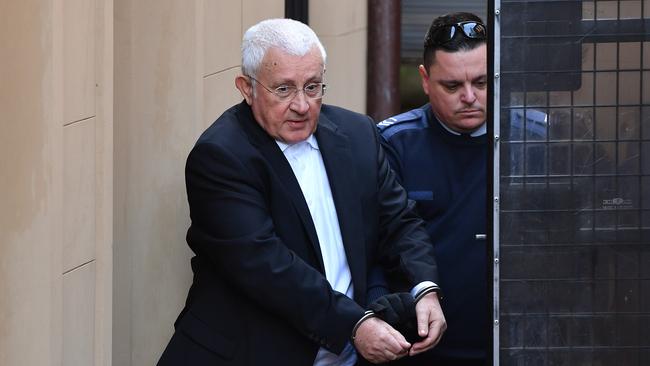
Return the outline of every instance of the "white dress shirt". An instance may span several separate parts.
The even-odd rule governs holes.
[[[315,137],[311,135],[307,140],[290,145],[276,140],[276,142],[287,159],[299,184],[312,218],[320,245],[326,278],[334,290],[344,294],[353,299],[354,291],[351,274],[342,240],[338,218],[323,160]],[[314,366],[352,366],[356,363],[357,357],[354,347],[349,341],[339,356],[321,347],[314,362]],[[415,297],[420,290],[429,286],[437,286],[434,282],[424,281],[413,287],[410,293]]]
[[[351,278],[351,274],[342,240],[338,218],[329,182],[321,154],[315,137],[311,135],[307,140],[290,145],[277,141],[276,142],[287,159],[299,184],[309,209],[316,231],[322,255],[326,278],[334,290],[353,298],[354,290]],[[314,362],[314,366],[351,366],[355,364],[357,357],[356,352],[349,341],[341,354],[337,355],[321,347]]]

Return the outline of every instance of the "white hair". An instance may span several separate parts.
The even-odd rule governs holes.
[[[248,29],[244,34],[241,48],[242,56],[242,64],[241,68],[244,75],[256,77],[258,70],[267,51],[271,48],[276,48],[286,53],[296,56],[303,56],[309,52],[314,46],[320,50],[324,65],[326,61],[326,53],[324,48],[320,41],[312,29],[301,22],[289,19],[269,19],[260,22]]]

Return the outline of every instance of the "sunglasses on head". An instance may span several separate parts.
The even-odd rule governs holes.
[[[445,25],[441,26],[431,35],[428,43],[433,46],[442,45],[452,40],[456,35],[458,31],[467,38],[472,39],[482,40],[487,38],[487,33],[484,24],[474,21],[464,21],[458,23]]]

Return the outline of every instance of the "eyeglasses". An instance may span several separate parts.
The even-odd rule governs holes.
[[[432,46],[442,45],[451,41],[457,33],[455,32],[460,31],[466,38],[473,39],[482,40],[487,38],[487,34],[486,27],[482,23],[474,21],[464,21],[458,23],[445,25],[441,26],[427,37],[425,44]]]
[[[301,89],[306,97],[313,99],[320,99],[324,96],[326,88],[326,84],[319,82],[314,82],[306,84],[302,89],[289,85],[282,85],[273,89],[269,88],[251,76],[247,76],[256,82],[269,92],[275,95],[282,101],[289,101],[296,97],[297,94]]]

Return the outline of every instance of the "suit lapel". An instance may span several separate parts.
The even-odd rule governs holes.
[[[338,218],[343,242],[355,290],[355,299],[361,303],[364,303],[366,288],[365,243],[363,235],[363,228],[360,195],[351,176],[356,173],[352,162],[354,158],[350,148],[350,142],[347,136],[339,131],[336,125],[321,113],[317,130],[315,133],[327,173]]]
[[[298,182],[288,161],[277,144],[257,123],[254,119],[249,106],[244,104],[240,110],[240,120],[245,122],[243,124],[252,144],[258,148],[260,152],[273,168],[275,174],[278,180],[280,180],[287,194],[290,198],[291,203],[296,210],[318,259],[320,268],[319,271],[324,274],[324,266],[320,246],[313,221],[308,207]]]

